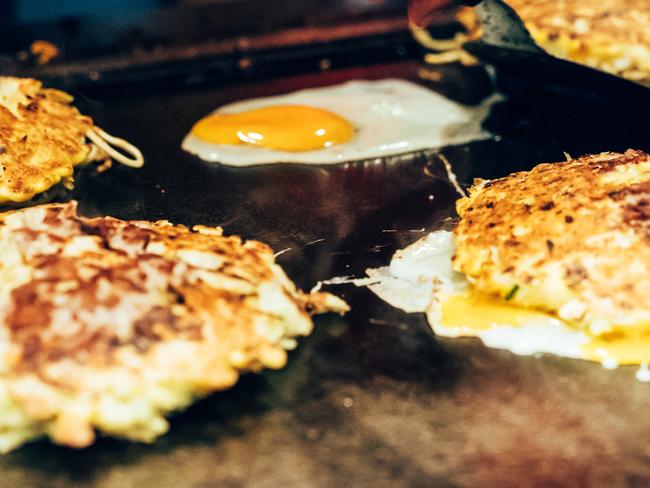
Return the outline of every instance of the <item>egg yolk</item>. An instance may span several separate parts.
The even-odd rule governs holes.
[[[459,330],[464,332],[473,331],[477,332],[490,329],[502,325],[521,326],[534,321],[547,320],[551,317],[543,312],[510,305],[506,302],[482,293],[470,292],[452,296],[443,302],[441,322],[446,328]]]
[[[297,152],[321,149],[348,142],[354,134],[354,127],[345,119],[327,110],[301,105],[283,105],[262,108],[234,114],[212,114],[198,121],[191,130],[193,135],[207,142],[225,145],[252,145],[277,150]]]
[[[475,336],[484,331],[503,326],[521,327],[531,323],[540,323],[544,320],[558,319],[541,311],[515,306],[501,299],[471,291],[449,297],[441,304],[441,325],[461,335]],[[583,358],[605,364],[613,360],[615,364],[641,364],[650,362],[650,324],[639,324],[638,326],[616,327],[610,332],[597,336],[593,336],[581,347]]]
[[[587,359],[604,363],[608,360],[613,360],[618,364],[636,364],[647,363],[650,359],[650,324],[637,326],[617,327],[613,331],[605,333],[595,338],[583,347],[583,351]]]

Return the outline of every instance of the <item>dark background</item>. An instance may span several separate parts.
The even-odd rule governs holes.
[[[0,51],[8,53],[27,48],[34,39],[44,39],[57,44],[68,59],[131,51],[135,49],[149,50],[209,40],[219,40],[242,34],[250,35],[282,28],[326,23],[334,18],[375,14],[396,13],[405,10],[405,0],[281,0],[273,2],[262,0],[3,0],[0,4]]]

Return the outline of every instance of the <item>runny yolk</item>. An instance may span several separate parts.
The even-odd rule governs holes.
[[[444,327],[469,333],[473,330],[477,332],[504,325],[519,326],[542,320],[549,320],[550,316],[542,312],[515,306],[497,298],[485,294],[474,292],[468,292],[462,294],[451,296],[442,303],[442,310],[441,323]]]
[[[650,324],[636,326],[618,327],[612,331],[605,333],[595,338],[582,348],[586,359],[606,363],[608,361],[614,360],[616,364],[635,364],[648,363],[650,360]]]
[[[560,320],[550,314],[513,305],[501,299],[473,291],[449,297],[441,304],[440,325],[460,335],[475,336],[485,331],[503,326],[522,327],[527,324],[547,322],[552,319]],[[605,364],[646,364],[650,362],[650,324],[641,324],[637,326],[616,327],[611,331],[598,336],[592,336],[585,331],[589,339],[581,348],[583,358]],[[567,328],[576,327],[566,323]]]
[[[327,110],[299,105],[277,105],[234,114],[212,114],[198,121],[191,130],[193,135],[207,142],[226,145],[254,145],[276,150],[295,152],[315,150],[329,147],[347,142],[351,139],[354,133],[354,127],[345,119]]]

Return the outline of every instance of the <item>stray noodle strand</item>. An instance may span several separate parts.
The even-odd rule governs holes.
[[[139,168],[143,166],[144,162],[144,158],[140,150],[136,147],[123,139],[112,136],[98,127],[94,127],[87,131],[86,135],[93,144],[89,159],[92,160],[92,156],[96,156],[98,149],[103,151],[116,161],[126,166],[134,168]],[[115,149],[117,147],[129,155],[128,157]]]

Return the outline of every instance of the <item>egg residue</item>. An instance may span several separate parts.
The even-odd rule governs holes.
[[[302,90],[283,95],[237,102],[222,107],[198,121],[182,142],[183,149],[207,161],[237,166],[279,163],[329,164],[378,158],[488,138],[490,134],[481,128],[481,124],[489,112],[491,105],[500,98],[496,95],[473,107],[462,105],[424,87],[404,80],[387,79],[378,81],[357,80],[338,85]]]
[[[507,350],[520,355],[531,355],[543,353],[598,362],[608,369],[625,364],[641,365],[635,376],[641,381],[650,381],[648,362],[650,358],[650,324],[616,328],[608,333],[596,335],[542,311],[514,306],[503,299],[482,294],[474,290],[464,276],[452,269],[451,262],[454,251],[453,233],[446,231],[435,231],[405,249],[396,252],[388,267],[366,270],[369,278],[368,286],[373,292],[393,306],[409,312],[425,312],[430,325],[437,335],[449,337],[471,336],[480,338],[486,346]]]

